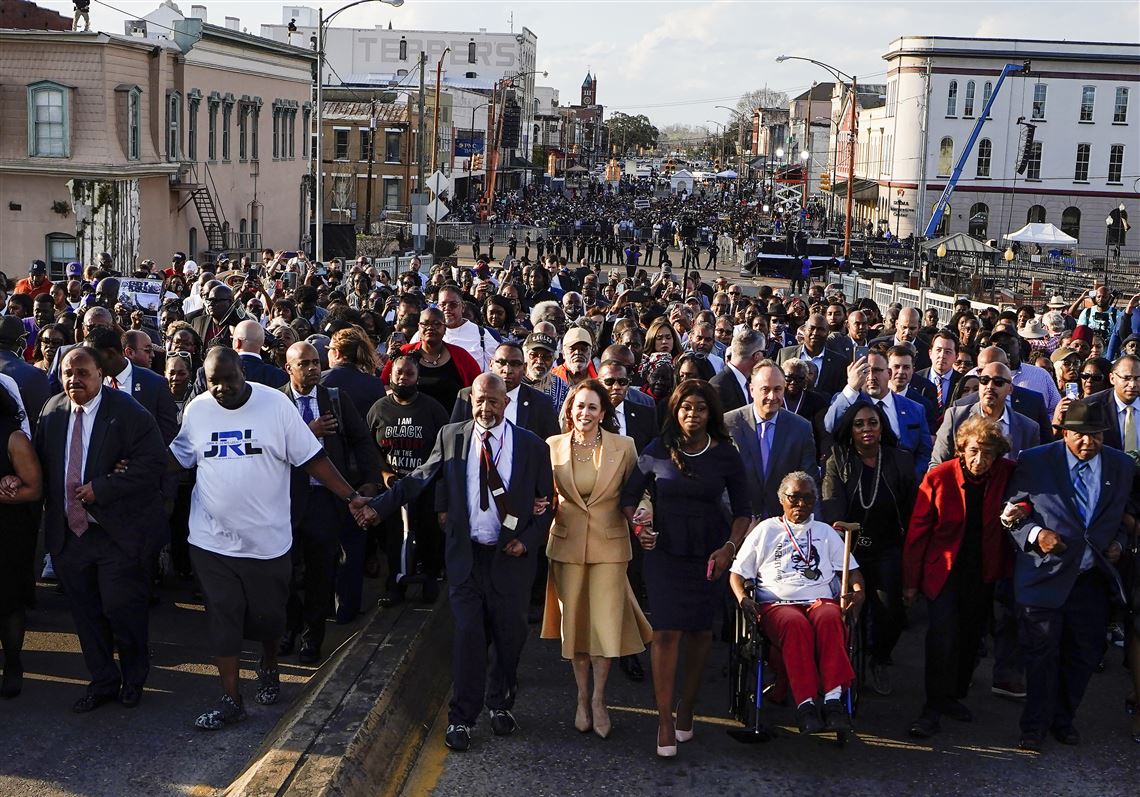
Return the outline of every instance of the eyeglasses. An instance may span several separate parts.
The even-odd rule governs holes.
[[[815,494],[793,493],[784,493],[783,498],[789,503],[795,505],[808,505],[814,503],[815,499]]]
[[[1012,381],[1002,377],[983,375],[978,377],[979,383],[984,386],[992,384],[1001,389]]]
[[[172,357],[182,359],[188,362],[188,363],[192,361],[192,357],[190,353],[182,351],[167,350],[165,355],[169,358]]]
[[[453,301],[440,302],[438,307],[449,309],[459,308],[462,304],[458,301]]]
[[[441,322],[437,321],[429,321],[425,322],[421,322],[418,324],[419,328],[424,329],[428,329],[437,328],[445,325]]]
[[[491,360],[492,363],[500,366],[515,367],[521,367],[525,365],[524,361],[515,359],[510,360],[499,358]]]
[[[797,383],[805,381],[805,376],[797,375],[785,374],[785,381],[789,383]]]
[[[624,387],[630,385],[630,380],[625,377],[607,377],[602,379],[603,384],[607,387],[612,387],[616,385]]]

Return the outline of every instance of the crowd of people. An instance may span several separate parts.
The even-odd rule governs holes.
[[[667,234],[653,238],[658,263],[639,262],[628,243],[612,267],[600,236],[545,246],[506,238],[493,256],[476,241],[473,266],[454,260],[392,274],[363,259],[314,263],[302,253],[269,251],[203,268],[176,252],[165,269],[145,260],[130,274],[162,284],[157,308],[134,307],[110,261],[67,265],[65,280],[52,283],[41,260],[5,290],[0,337],[0,423],[9,444],[0,457],[0,511],[6,531],[0,591],[3,698],[22,692],[21,650],[37,574],[58,580],[69,602],[91,680],[73,710],[139,705],[148,675],[148,610],[172,579],[203,597],[221,695],[193,723],[212,732],[246,717],[238,661],[245,639],[261,645],[254,702],[271,705],[281,696],[280,659],[320,663],[327,622],[350,623],[362,612],[364,578],[384,578],[382,607],[445,595],[454,618],[453,691],[444,743],[464,751],[484,710],[494,735],[514,734],[519,665],[531,622],[558,644],[574,678],[574,728],[606,738],[613,729],[604,694],[613,662],[632,681],[646,678],[642,656],[649,647],[659,757],[673,757],[694,735],[693,714],[716,629],[740,612],[757,623],[781,661],[775,693],[790,702],[802,733],[851,729],[843,694],[857,678],[846,648],[850,618],[865,637],[870,690],[893,694],[892,655],[917,600],[926,603],[925,697],[908,732],[924,739],[940,732],[942,720],[971,721],[966,702],[983,647],[993,650],[992,693],[1023,702],[1019,744],[1025,750],[1081,741],[1074,718],[1090,678],[1116,640],[1128,648],[1133,678],[1131,736],[1140,743],[1140,578],[1135,525],[1140,381],[1140,295],[1120,307],[1109,290],[1003,310],[960,300],[954,314],[850,299],[836,286],[808,282],[799,293],[763,286],[753,295],[714,272],[711,284]],[[613,219],[602,196],[597,219]]]

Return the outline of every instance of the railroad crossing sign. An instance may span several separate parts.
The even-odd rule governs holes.
[[[450,186],[450,181],[441,171],[437,171],[426,180],[426,184],[433,194],[438,195],[447,190]]]
[[[440,222],[449,212],[447,206],[436,197],[426,204],[426,212],[427,218],[434,222]]]

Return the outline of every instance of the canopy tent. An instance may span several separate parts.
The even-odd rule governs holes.
[[[940,246],[945,244],[947,252],[983,254],[995,254],[1001,251],[963,232],[958,232],[925,242],[920,245],[922,251],[937,251]]]
[[[1005,240],[1024,243],[1034,243],[1042,245],[1068,247],[1077,243],[1077,239],[1070,236],[1063,232],[1051,223],[1029,223],[1020,229],[1004,236]]]
[[[714,176],[721,179],[735,179],[739,176],[736,171],[730,169],[723,171],[719,172]]]

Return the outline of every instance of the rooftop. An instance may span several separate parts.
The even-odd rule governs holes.
[[[830,101],[836,84],[833,82],[816,83],[808,90],[793,98],[793,102],[798,101]]]
[[[409,118],[408,108],[405,103],[377,103],[346,101],[324,101],[323,119],[327,121],[335,121],[366,120],[371,118],[374,108],[378,123],[407,123]]]

